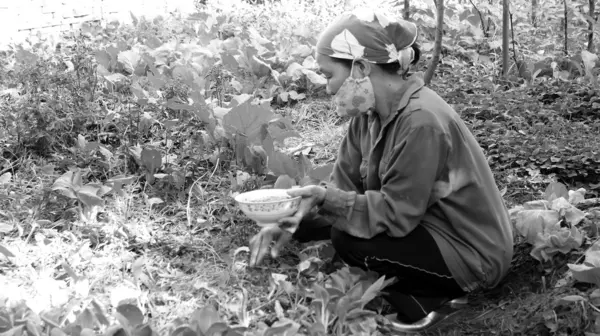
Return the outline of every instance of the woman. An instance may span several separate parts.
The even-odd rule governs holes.
[[[289,190],[290,195],[303,197],[300,208],[292,217],[281,219],[281,227],[263,230],[251,239],[251,266],[263,260],[272,241],[271,256],[276,257],[283,245],[293,238],[302,242],[313,240],[330,239],[338,255],[348,264],[396,278],[398,282],[387,288],[386,299],[397,312],[392,322],[401,331],[421,330],[445,317],[444,311],[474,289],[495,287],[508,272],[513,253],[512,230],[507,211],[481,148],[459,116],[442,98],[425,86],[420,73],[408,74],[409,67],[418,61],[420,53],[416,45],[417,27],[408,21],[392,21],[379,13],[363,9],[341,16],[321,34],[316,49],[318,66],[327,79],[327,91],[334,96],[337,114],[352,116],[347,134],[341,144],[330,182]]]

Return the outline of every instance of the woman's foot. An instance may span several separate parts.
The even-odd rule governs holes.
[[[439,308],[431,312],[421,319],[413,322],[398,321],[397,314],[386,315],[387,323],[382,327],[392,333],[414,334],[428,330],[453,317],[466,307],[468,303],[467,296],[462,297],[451,300],[445,303]]]

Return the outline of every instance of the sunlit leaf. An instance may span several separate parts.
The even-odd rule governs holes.
[[[251,142],[258,138],[260,131],[264,124],[269,123],[275,116],[274,112],[256,105],[252,105],[249,101],[247,101],[231,109],[228,113],[223,116],[223,125],[226,131],[231,134],[235,134],[237,133],[245,135],[249,140]]]
[[[7,223],[0,222],[0,233],[10,233],[14,228],[14,226]]]
[[[6,257],[9,258],[14,257],[16,256],[5,247],[6,246],[0,245],[0,254],[2,254]]]
[[[299,174],[296,162],[288,155],[278,151],[274,151],[268,158],[268,168],[276,175],[287,175],[292,178],[296,178]]]
[[[200,309],[195,310],[192,314],[190,320],[193,328],[200,333],[205,334],[213,324],[222,322],[217,311],[216,311],[212,305],[208,305]]]
[[[11,182],[12,178],[12,173],[8,172],[4,173],[5,174],[0,175],[0,185],[3,184],[7,184]]]
[[[162,165],[162,156],[160,151],[155,149],[143,148],[141,152],[141,160],[145,168],[152,174],[156,172]]]
[[[142,313],[139,308],[133,305],[129,304],[123,304],[116,307],[117,312],[127,319],[128,323],[132,327],[143,324],[144,317]]]
[[[566,199],[569,199],[568,190],[564,184],[560,183],[550,183],[547,187],[544,194],[545,198],[548,202],[552,202],[553,200],[558,198],[563,197]]]
[[[600,286],[600,242],[596,241],[588,249],[585,254],[585,261],[581,264],[567,264],[572,273],[574,279],[580,282],[595,284],[596,286]]]
[[[141,56],[135,51],[131,50],[126,50],[128,51],[121,51],[118,55],[118,61],[122,64],[124,68],[128,73],[133,74],[138,66],[138,65],[141,60]]]

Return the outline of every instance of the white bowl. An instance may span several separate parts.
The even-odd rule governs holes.
[[[241,209],[248,217],[257,222],[258,226],[267,226],[276,225],[279,219],[293,215],[298,209],[302,196],[293,197],[289,196],[286,189],[260,189],[243,193],[236,196],[235,199]]]

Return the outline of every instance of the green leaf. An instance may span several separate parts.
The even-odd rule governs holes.
[[[309,172],[309,176],[312,178],[316,179],[319,181],[329,181],[331,173],[333,172],[334,164],[326,164],[328,165],[319,166],[315,168],[314,168]]]
[[[61,265],[65,270],[66,272],[75,282],[79,280],[80,278],[75,272],[72,268],[68,263],[67,261],[63,261],[61,264]]]
[[[231,109],[228,113],[223,116],[223,126],[229,134],[234,134],[238,133],[246,136],[251,144],[252,143],[259,138],[261,128],[265,124],[269,123],[275,116],[273,112],[260,106],[254,105],[253,106],[249,100]]]
[[[53,327],[50,332],[50,336],[67,336],[67,334],[62,330],[58,328],[54,327]]]
[[[325,305],[329,304],[330,297],[329,292],[323,287],[318,284],[314,283],[312,287],[315,296],[315,300],[319,300]]]
[[[146,261],[144,257],[140,257],[133,262],[131,267],[131,271],[133,275],[136,279],[140,279],[141,278]]]
[[[81,331],[80,336],[96,336],[95,332],[92,329],[88,328],[83,328]]]
[[[116,307],[117,312],[125,318],[129,324],[129,326],[134,327],[142,324],[144,320],[144,317],[142,313],[139,308],[131,304],[123,304]]]
[[[278,326],[273,326],[269,328],[265,331],[263,335],[266,336],[275,336],[286,335],[290,332],[288,331],[293,328],[293,324],[291,323],[286,323],[286,324]],[[290,335],[295,335],[295,333],[294,333]]]
[[[4,223],[0,222],[0,233],[10,233],[14,228],[14,226],[7,223]]]
[[[81,179],[81,174],[78,172],[68,171],[60,177],[53,183],[52,190],[58,191],[62,194],[72,199],[76,199],[77,197],[74,191],[80,189],[82,184]]]
[[[101,325],[108,326],[111,324],[105,314],[104,310],[96,300],[97,299],[93,299],[91,303],[93,308],[94,308],[94,313],[96,318]]]
[[[152,174],[156,173],[162,165],[162,159],[161,152],[157,150],[144,148],[141,153],[141,160],[145,168]]]
[[[79,326],[84,329],[86,328],[93,329],[95,325],[95,320],[94,316],[90,310],[86,308],[77,316],[76,321],[77,326]]]
[[[95,207],[100,207],[104,205],[104,200],[96,195],[97,190],[91,189],[87,188],[89,189],[81,189],[80,191],[76,192],[77,198],[79,200],[83,203],[85,207],[89,209]]]
[[[580,282],[595,284],[596,286],[600,286],[600,244],[597,240],[588,249],[585,254],[585,260],[583,264],[567,264],[573,275],[574,279]]]
[[[222,322],[217,311],[210,304],[200,309],[195,310],[192,314],[190,321],[193,329],[194,329],[200,334],[205,334],[213,324]]]
[[[80,149],[85,150],[88,142],[87,141],[83,135],[79,134],[78,137],[78,145]]]
[[[226,323],[222,322],[216,322],[218,323],[213,323],[204,334],[206,336],[216,336],[225,335],[230,328],[229,327]]]
[[[172,336],[203,336],[203,334],[196,333],[195,331],[188,326],[184,325],[180,326],[173,330],[173,332],[169,335]]]
[[[282,144],[284,144],[286,138],[302,138],[298,132],[294,130],[293,126],[290,120],[286,118],[281,117],[268,123],[268,132],[272,137],[276,141]]]
[[[2,336],[16,336],[27,335],[27,333],[24,333],[25,325],[21,325],[14,327],[11,329],[2,333]]]
[[[305,74],[309,81],[316,86],[323,86],[327,84],[327,80],[322,76],[311,70],[307,69],[302,69],[301,71]]]
[[[146,323],[144,323],[144,324],[136,326],[133,330],[132,335],[135,336],[151,336],[153,335],[153,331],[151,327],[151,326]]]
[[[11,182],[12,178],[12,174],[9,172],[3,173],[5,174],[0,175],[0,185],[5,184],[7,184]]]
[[[379,295],[380,291],[385,287],[385,276],[381,276],[377,281],[370,286],[369,287],[363,294],[361,298],[363,305],[362,307]]]
[[[558,198],[563,197],[568,200],[569,198],[568,190],[565,185],[561,183],[553,182],[548,185],[546,189],[544,194],[545,198],[548,202],[552,202],[554,200]]]
[[[587,299],[579,295],[569,295],[559,298],[559,302],[564,303],[568,302],[569,303],[585,301],[587,301]]]
[[[295,179],[299,175],[298,172],[297,163],[288,155],[284,153],[278,151],[274,151],[268,158],[268,168],[276,175],[287,175]]]
[[[6,246],[0,245],[0,253],[2,254],[8,258],[13,257],[15,257],[16,256],[5,247]]]
[[[293,179],[289,176],[285,174],[283,174],[278,177],[274,185],[275,190],[276,189],[289,189],[296,185],[295,180]]]
[[[129,73],[129,74],[133,74],[138,66],[141,60],[141,59],[140,55],[136,52],[132,50],[127,50],[125,51],[121,51],[118,55],[117,59],[122,65],[125,71]]]
[[[138,25],[139,21],[135,15],[134,15],[132,11],[130,11],[130,17],[131,15],[133,25],[136,26]]]
[[[104,334],[104,336],[129,336],[127,332],[122,326],[118,325],[113,325],[108,327]]]
[[[297,165],[299,174],[298,177],[303,178],[308,176],[312,169],[312,164],[310,161],[304,154],[300,153],[298,157],[298,161]]]
[[[341,291],[341,292],[345,292],[349,288],[351,284],[347,283],[345,278],[344,278],[338,273],[331,273],[330,276],[332,287]]]
[[[354,309],[349,312],[346,316],[346,320],[349,328],[354,334],[359,334],[364,333],[370,335],[378,329],[378,325],[375,319],[377,315],[375,312],[366,310],[358,309]]]
[[[111,55],[105,50],[99,50],[94,53],[94,55],[98,64],[102,65],[106,70],[111,71],[112,66],[111,65]]]

